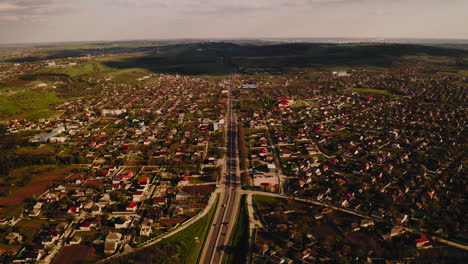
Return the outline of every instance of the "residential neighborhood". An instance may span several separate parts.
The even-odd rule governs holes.
[[[62,248],[86,246],[88,251],[94,252],[100,259],[124,251],[128,246],[137,247],[150,242],[162,235],[173,230],[202,211],[206,206],[214,191],[216,182],[220,174],[224,155],[223,138],[225,106],[225,96],[221,93],[224,82],[209,82],[199,79],[180,76],[161,75],[150,80],[144,89],[137,89],[130,86],[107,81],[101,81],[102,93],[99,98],[71,101],[56,108],[63,113],[54,119],[40,119],[36,121],[13,120],[8,123],[7,130],[10,135],[27,131],[41,131],[29,137],[29,145],[60,150],[55,158],[62,164],[73,167],[64,179],[55,181],[42,193],[37,193],[27,201],[24,211],[13,217],[2,218],[2,225],[9,231],[1,237],[13,246],[1,251],[15,257],[14,262],[27,262],[33,261],[49,263],[58,255],[59,260]]]
[[[468,258],[468,227],[466,223],[466,108],[468,80],[463,51],[432,46],[378,43],[337,44],[258,41],[235,42],[186,40],[181,42],[91,43],[87,46],[40,46],[36,48],[0,49],[0,98],[0,263],[39,263],[47,264],[90,263],[114,264],[245,263],[265,264],[360,263],[465,263]],[[376,64],[371,60],[389,59],[389,64]],[[360,55],[342,58],[350,49]],[[374,56],[376,49],[386,56]]]

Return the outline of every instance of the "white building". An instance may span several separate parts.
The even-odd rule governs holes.
[[[30,142],[37,143],[37,142],[44,143],[48,141],[50,140],[48,139],[55,137],[60,134],[66,131],[64,126],[60,126],[50,131],[52,132],[47,132],[36,134],[32,139],[31,137]]]
[[[350,75],[345,71],[342,71],[336,72],[336,71],[332,73],[332,76],[335,77],[345,77]]]
[[[120,115],[127,112],[127,110],[125,109],[103,109],[102,108],[101,113],[103,116],[109,116],[107,115],[113,116]]]

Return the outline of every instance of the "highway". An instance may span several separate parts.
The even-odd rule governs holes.
[[[238,132],[235,98],[234,81],[235,76],[231,74],[229,88],[227,108],[227,127],[226,140],[227,144],[226,163],[226,173],[221,178],[219,183],[221,196],[212,226],[207,238],[205,246],[203,250],[200,263],[205,264],[216,264],[221,263],[224,255],[224,250],[229,240],[233,228],[235,224],[240,202],[240,179],[238,167],[239,158],[238,157],[238,140],[237,142]]]

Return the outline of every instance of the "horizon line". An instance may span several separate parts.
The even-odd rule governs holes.
[[[468,42],[468,38],[421,38],[399,37],[255,37],[234,37],[230,38],[210,37],[205,38],[187,37],[182,37],[178,38],[170,38],[126,39],[100,40],[81,40],[59,41],[22,42],[12,43],[0,43],[0,46],[18,46],[53,45],[77,43],[96,43],[129,42],[157,42],[180,41],[188,41],[192,40],[199,41],[209,41],[213,40],[222,41],[237,41],[241,40],[254,41],[285,41],[292,40],[300,42],[309,42],[308,39],[323,40],[318,42],[324,42],[333,43],[332,40],[351,40],[351,42],[372,42],[381,43],[387,41],[411,41],[414,43],[422,43],[432,41],[442,43],[441,41],[459,41]]]

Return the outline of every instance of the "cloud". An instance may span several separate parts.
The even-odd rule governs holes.
[[[0,12],[11,11],[18,10],[22,8],[22,7],[16,4],[7,2],[3,2],[5,3],[0,3]]]
[[[129,7],[141,8],[162,7],[172,7],[173,5],[173,1],[169,0],[110,0],[111,4],[121,5]]]
[[[224,11],[252,10],[271,9],[285,7],[293,7],[334,4],[343,4],[352,3],[360,1],[367,1],[365,0],[107,0],[110,4],[121,5],[128,7],[140,8],[163,7],[176,7],[174,6],[184,7],[189,10],[194,12],[203,11]]]
[[[328,5],[341,5],[352,4],[363,1],[370,1],[368,0],[189,0],[189,6],[203,12],[214,13],[229,13],[244,12],[262,10],[269,10],[294,7],[292,8],[299,8],[314,7]]]
[[[72,10],[76,8],[72,5],[73,0],[1,0],[0,7],[0,21],[4,22],[17,23],[19,22],[28,23],[44,22],[51,16],[64,13]]]
[[[5,16],[0,16],[0,21],[11,22],[15,22],[20,21],[20,18],[18,16],[4,15]]]

